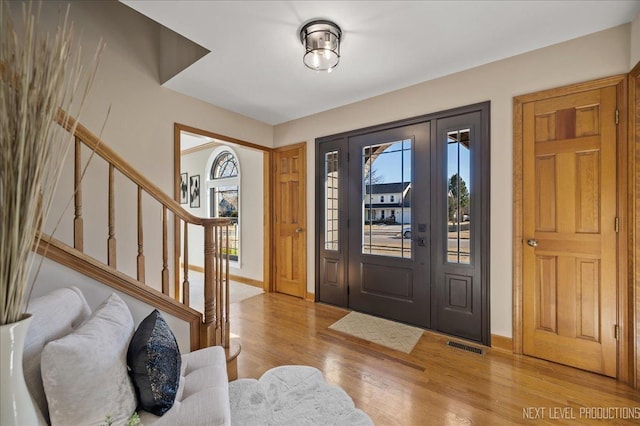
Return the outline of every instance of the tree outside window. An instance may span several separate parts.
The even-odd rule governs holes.
[[[448,204],[448,218],[449,222],[453,222],[458,219],[463,219],[464,216],[469,214],[469,192],[465,181],[460,177],[457,172],[450,177],[448,186],[450,202]]]

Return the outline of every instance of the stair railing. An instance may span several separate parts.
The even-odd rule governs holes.
[[[230,335],[229,326],[229,253],[228,241],[230,218],[200,218],[183,209],[180,204],[167,195],[158,187],[137,171],[89,130],[60,110],[56,121],[66,130],[72,132],[75,139],[74,156],[74,188],[73,247],[76,261],[66,262],[69,266],[77,266],[79,260],[92,266],[85,265],[79,268],[89,275],[104,282],[110,276],[119,283],[121,289],[132,286],[138,286],[129,290],[131,295],[145,299],[143,293],[151,294],[145,298],[152,303],[164,299],[172,308],[171,313],[175,313],[177,303],[182,305],[185,312],[200,315],[199,330],[195,330],[192,322],[191,339],[192,349],[216,345],[229,348]],[[107,252],[107,264],[103,263],[84,254],[84,225],[82,205],[82,145],[86,146],[109,164],[108,185],[108,231],[106,236]],[[132,277],[116,269],[116,231],[114,174],[116,170],[137,186],[137,243],[136,276]],[[162,206],[162,254],[161,293],[145,284],[145,266],[143,209],[142,198],[144,192]],[[191,290],[188,275],[188,225],[202,226],[204,234],[204,313],[200,314],[189,306]],[[182,262],[184,266],[183,279],[181,286],[182,300],[175,301],[170,295],[170,277],[168,253],[168,212],[173,213],[174,219],[183,225]],[[40,253],[59,261],[67,254],[74,255],[69,246],[47,235],[43,235]],[[101,270],[89,271],[93,267]],[[181,271],[174,271],[177,277]]]

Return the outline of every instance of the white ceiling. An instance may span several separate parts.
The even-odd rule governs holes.
[[[251,1],[232,1],[120,0],[134,9],[211,51],[210,53],[167,82],[164,86],[218,106],[273,125],[341,106],[442,76],[585,35],[632,21],[640,8],[640,0],[574,1]],[[343,30],[340,65],[331,73],[314,72],[304,66],[302,60],[303,49],[299,39],[299,30],[302,24],[314,18],[331,19]]]

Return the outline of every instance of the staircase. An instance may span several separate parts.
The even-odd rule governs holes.
[[[196,217],[184,209],[180,205],[132,167],[95,135],[63,111],[59,111],[57,119],[59,125],[74,137],[73,246],[44,233],[40,233],[41,242],[36,249],[39,254],[189,323],[191,351],[215,345],[225,347],[230,380],[237,377],[236,359],[240,351],[239,342],[230,339],[229,322],[229,260],[228,239],[230,220],[226,219]],[[84,252],[83,190],[92,190],[83,187],[82,152],[83,145],[108,164],[108,231],[104,238],[107,249],[106,263],[91,256]],[[115,210],[116,195],[114,181],[115,171],[130,181],[137,189],[137,251],[135,277],[117,268],[116,256],[117,252]],[[189,306],[191,292],[188,272],[189,244],[189,226],[201,227],[204,234],[204,244],[202,248],[204,256],[204,312],[199,312]],[[161,231],[162,236],[162,254],[161,291],[146,283],[144,231],[153,232]],[[162,212],[161,229],[149,229],[143,218],[143,194],[147,209],[149,199],[156,204],[155,208]],[[174,239],[180,259],[171,264],[184,265],[184,271],[174,271],[172,280],[169,268],[169,226],[172,222],[175,233]]]

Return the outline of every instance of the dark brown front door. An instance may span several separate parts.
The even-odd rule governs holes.
[[[349,293],[349,308],[359,311],[425,327],[430,326],[430,260],[429,231],[430,216],[428,203],[430,188],[429,170],[430,122],[412,125],[353,137],[349,139],[349,174],[350,178],[349,195],[349,262],[348,271]]]
[[[316,209],[317,263],[316,290],[319,301],[435,330],[489,344],[488,280],[489,195],[489,103],[485,103],[317,139],[317,198]]]

